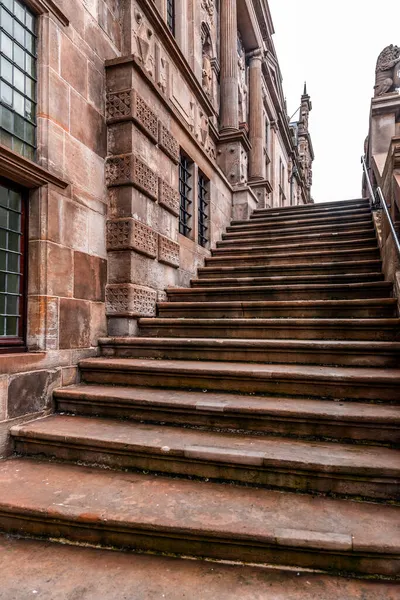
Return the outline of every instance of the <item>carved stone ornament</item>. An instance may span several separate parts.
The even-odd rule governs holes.
[[[376,68],[376,79],[374,88],[375,92],[373,96],[377,97],[385,94],[394,92],[397,87],[400,87],[400,48],[392,44],[384,49],[378,57]]]
[[[180,205],[180,201],[179,192],[163,180],[160,177],[159,182],[159,204],[175,216],[179,216]]]
[[[158,234],[145,224],[132,218],[113,220],[107,222],[107,250],[126,250],[130,249],[145,255],[151,258],[157,257],[157,242]]]
[[[134,90],[123,90],[123,91],[111,93],[107,95],[106,108],[106,116],[108,124],[132,119],[149,138],[156,142],[158,138],[158,118],[141,96]]]
[[[238,92],[238,101],[239,123],[246,123],[248,119],[248,95],[247,74],[247,70],[245,58],[245,50],[240,36],[238,32],[238,73],[239,77]]]
[[[106,186],[132,185],[154,200],[158,199],[158,176],[146,164],[137,157],[132,154],[126,154],[107,158],[105,169]]]
[[[162,235],[159,235],[158,242],[158,261],[171,266],[175,268],[179,268],[179,244]]]
[[[179,163],[180,152],[179,148],[179,144],[175,137],[171,134],[167,127],[165,127],[160,121],[159,125],[158,140],[159,146],[169,157],[175,164]]]
[[[134,14],[134,25],[132,30],[132,34],[135,42],[134,54],[137,59],[142,63],[145,70],[149,75],[150,77],[154,78],[155,72],[155,58],[154,33],[145,20],[142,13],[139,10],[135,9]]]
[[[201,3],[202,7],[207,13],[211,18],[214,14],[215,7],[214,2],[214,0],[202,0]]]
[[[131,284],[108,284],[106,287],[106,315],[113,316],[119,315],[124,316],[155,316],[156,310],[157,292],[148,288]]]

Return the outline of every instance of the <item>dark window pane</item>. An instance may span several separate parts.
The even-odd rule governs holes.
[[[0,207],[0,226],[6,228],[8,227],[8,216],[9,212],[4,208]]]
[[[26,76],[25,79],[25,93],[29,98],[34,99],[35,95],[35,82],[30,77]]]
[[[20,249],[20,235],[16,233],[10,232],[8,234],[8,248],[13,251],[17,251],[17,253]]]
[[[18,115],[14,115],[14,132],[18,137],[23,138],[24,138],[24,127],[25,123],[24,119],[20,116]]]
[[[6,295],[4,294],[0,294],[0,314],[4,314],[6,309]],[[1,336],[1,331],[0,334]]]
[[[21,194],[10,189],[9,194],[9,208],[13,209],[14,210],[21,211]]]
[[[12,145],[13,139],[11,135],[5,131],[2,131],[1,134],[1,143],[6,146],[12,149]]]
[[[16,137],[14,137],[13,140],[13,150],[18,153],[21,154],[23,154],[24,150],[24,142]]]
[[[7,246],[7,232],[3,229],[0,228],[0,248],[6,248]]]
[[[2,107],[1,110],[1,123],[2,127],[3,127],[9,131],[12,131],[13,127],[13,116],[12,112],[4,107]]]
[[[4,271],[7,270],[7,255],[6,251],[0,250],[0,270]]]
[[[5,317],[0,317],[0,336],[4,336],[5,332]]]
[[[1,186],[0,187],[0,205],[3,206],[8,206],[8,190],[5,188]],[[0,224],[1,226],[1,221]]]
[[[9,215],[9,228],[14,231],[19,231],[20,229],[20,216],[19,214],[14,212],[10,212]]]
[[[10,295],[8,296],[7,297],[7,306],[6,311],[7,309],[7,314],[12,315],[16,315],[18,314],[19,302],[19,297]]]
[[[8,253],[8,261],[7,270],[12,272],[15,273],[19,273],[19,260],[20,258],[18,254],[10,253]]]
[[[18,334],[18,321],[17,317],[6,317],[6,335],[9,336],[17,336]]]
[[[25,143],[24,152],[24,156],[29,159],[33,161],[35,160],[35,149],[32,147],[26,144]]]
[[[20,279],[19,275],[9,274],[7,276],[7,292],[10,293],[18,293],[19,291],[19,285]]]
[[[0,272],[0,290],[2,291],[6,291],[6,277],[5,273]]]
[[[25,140],[32,145],[34,144],[35,138],[35,130],[34,126],[28,123],[26,123],[25,126]]]

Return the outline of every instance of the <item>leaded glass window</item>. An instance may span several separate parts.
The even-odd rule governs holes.
[[[22,3],[18,0],[0,0],[0,143],[32,160],[35,158],[36,138],[36,51],[35,18],[32,12]]]
[[[23,279],[24,267],[24,200],[22,192],[0,184],[0,350],[6,344],[11,342],[15,344],[22,343],[23,333],[23,291],[24,283]]]

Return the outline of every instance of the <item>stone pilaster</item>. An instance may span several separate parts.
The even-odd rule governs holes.
[[[264,145],[263,135],[265,127],[263,120],[262,78],[262,58],[260,50],[256,50],[250,55],[249,70],[249,94],[250,98],[249,105],[249,134],[251,146],[249,154],[249,181],[257,181],[265,179],[265,170]]]
[[[238,67],[237,44],[237,10],[236,1],[230,0],[221,0],[220,11],[221,15],[220,28],[220,57],[221,61],[220,82],[220,95],[221,99],[220,116],[220,126],[222,132],[233,132],[237,130],[239,126],[238,111]]]

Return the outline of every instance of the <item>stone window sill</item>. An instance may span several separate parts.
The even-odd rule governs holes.
[[[62,188],[66,188],[69,184],[51,173],[36,163],[14,152],[8,148],[0,144],[0,175],[21,185],[30,189],[39,187],[50,183]]]
[[[38,15],[49,13],[51,13],[56,16],[61,23],[65,26],[69,26],[69,20],[66,16],[58,6],[54,0],[25,0],[25,2],[28,6],[34,12]]]

